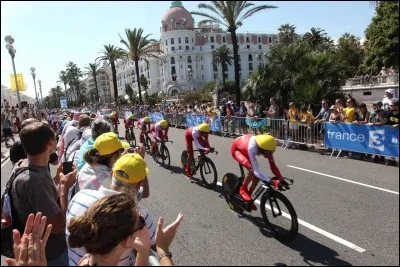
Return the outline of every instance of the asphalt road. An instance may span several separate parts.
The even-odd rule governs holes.
[[[286,243],[278,242],[265,228],[259,211],[248,213],[242,216],[230,211],[222,195],[220,186],[213,190],[206,189],[195,179],[191,180],[183,175],[180,166],[180,156],[185,147],[183,130],[172,128],[169,135],[174,144],[167,144],[171,154],[171,170],[167,170],[156,164],[150,156],[145,157],[149,168],[150,197],[141,201],[140,205],[148,210],[155,219],[163,215],[167,224],[175,219],[179,212],[183,213],[184,217],[176,237],[171,247],[175,263],[179,265],[272,265],[278,263],[290,265],[399,265],[399,175],[398,168],[347,159],[337,159],[311,152],[292,150],[286,150],[279,148],[275,154],[275,159],[283,175],[295,179],[292,189],[284,193],[294,206],[299,219],[299,234],[293,241]],[[239,173],[239,168],[230,155],[230,146],[233,139],[211,136],[210,142],[220,154],[210,156],[217,168],[220,183],[224,174],[228,172]],[[1,170],[1,189],[3,190],[11,169],[10,162],[3,162]],[[124,132],[121,125],[120,135]],[[268,174],[267,166],[263,164]]]

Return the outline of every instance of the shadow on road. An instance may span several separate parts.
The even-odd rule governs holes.
[[[348,262],[338,258],[339,254],[335,251],[305,236],[300,233],[298,233],[295,239],[291,241],[287,242],[280,242],[290,248],[299,252],[302,257],[304,262],[309,265],[313,267],[316,263],[319,264],[333,266],[349,266],[353,265]],[[253,216],[250,214],[243,213],[242,215],[238,214],[238,217],[245,219],[252,223],[259,228],[262,235],[269,238],[274,238],[274,235],[269,231],[261,217]]]
[[[170,173],[178,174],[182,174],[183,172],[182,168],[179,166],[174,166],[172,164],[168,170],[172,172]]]
[[[217,184],[216,185],[214,188],[208,188],[206,187],[201,179],[196,177],[192,177],[190,180],[190,182],[195,184],[206,189],[214,191],[220,194],[219,197],[222,198],[223,198],[222,191],[222,186],[221,186]]]

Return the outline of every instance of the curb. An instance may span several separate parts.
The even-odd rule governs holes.
[[[10,155],[10,153],[8,150],[6,154],[5,153],[5,158],[1,160],[1,164],[2,164],[9,159]]]

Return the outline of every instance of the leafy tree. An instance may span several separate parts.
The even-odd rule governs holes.
[[[292,43],[295,41],[296,35],[295,31],[296,27],[294,25],[286,24],[282,24],[278,29],[279,33],[278,34],[279,42],[282,44],[287,45]]]
[[[374,1],[378,2],[375,9],[376,13],[372,20],[372,21],[365,31],[365,41],[364,45],[366,50],[365,66],[376,73],[383,67],[396,66],[397,70],[399,66],[399,1]]]
[[[99,99],[98,87],[97,80],[97,76],[101,74],[105,74],[105,73],[101,67],[100,68],[99,62],[95,61],[94,63],[89,63],[88,66],[85,67],[86,71],[85,70],[84,75],[90,75],[93,77],[95,85],[95,91],[96,101],[100,100]]]
[[[212,97],[210,93],[208,93],[197,91],[187,91],[189,92],[185,92],[180,98],[180,100],[181,104],[186,105],[188,104],[193,105],[197,101],[201,103],[202,102],[212,102]]]
[[[235,81],[229,80],[228,79],[225,83],[225,87],[224,85],[220,90],[219,93],[227,92],[231,94],[234,94],[235,92]],[[207,92],[209,93],[214,91],[216,84],[216,82],[214,81],[208,81],[210,82],[206,82],[201,88],[202,93],[203,92]]]
[[[60,71],[59,76],[60,81],[64,84],[65,95],[67,96],[67,90],[68,78],[67,74],[65,70],[61,70],[63,71]]]
[[[154,45],[158,42],[154,39],[147,39],[151,34],[144,36],[143,29],[139,28],[139,29],[134,28],[133,30],[127,29],[125,30],[127,41],[126,41],[120,36],[121,40],[119,41],[124,44],[127,49],[126,53],[131,60],[135,62],[136,76],[138,84],[139,98],[139,104],[142,104],[141,85],[139,79],[139,60],[144,59],[148,64],[147,58],[159,58],[156,54],[155,56]]]
[[[327,43],[332,43],[332,41],[328,36],[327,38],[327,33],[323,29],[312,27],[309,32],[305,33],[303,37],[303,41],[313,50],[315,50],[323,48],[323,45]]]
[[[240,106],[240,86],[239,63],[239,50],[237,34],[236,32],[239,27],[243,25],[243,21],[260,11],[266,9],[273,9],[278,7],[270,5],[262,5],[256,6],[252,3],[247,1],[213,1],[210,3],[200,3],[198,7],[201,11],[191,12],[193,15],[197,15],[207,18],[198,23],[217,23],[225,26],[231,35],[233,48],[234,67],[236,92],[236,104]]]
[[[349,33],[346,33],[340,37],[337,45],[335,51],[337,58],[344,68],[344,73],[346,77],[354,77],[359,70],[364,60],[364,51],[360,43],[360,39]]]
[[[127,96],[128,94],[129,98],[129,99],[132,105],[136,104],[137,100],[136,102],[136,96],[134,95],[135,91],[132,88],[130,84],[125,84],[125,92]]]
[[[221,64],[222,70],[222,75],[223,85],[225,88],[225,74],[228,65],[232,65],[232,59],[233,59],[231,50],[225,46],[220,46],[214,51],[213,52],[213,64],[217,65],[220,64]]]
[[[127,58],[126,57],[126,52],[122,49],[113,45],[104,45],[104,49],[100,51],[103,55],[97,58],[96,61],[99,60],[108,62],[108,63],[111,67],[112,74],[112,78],[114,90],[114,99],[115,103],[117,103],[118,95],[117,83],[116,72],[116,68],[115,64],[118,60]]]

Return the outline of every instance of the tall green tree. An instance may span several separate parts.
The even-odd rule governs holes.
[[[125,91],[126,95],[128,95],[130,101],[133,106],[136,102],[136,97],[134,95],[134,90],[133,90],[131,85],[129,84],[125,84]]]
[[[323,29],[312,27],[310,30],[310,32],[305,33],[303,37],[303,41],[309,45],[312,50],[317,50],[315,49],[321,48],[321,46],[327,42],[331,42],[331,40],[327,37],[327,33]]]
[[[377,5],[375,9],[376,12],[370,24],[365,31],[365,41],[364,45],[366,50],[365,67],[372,69],[376,73],[383,67],[396,66],[397,70],[399,67],[399,1],[378,1]]]
[[[364,51],[360,43],[360,39],[349,33],[346,33],[340,37],[337,44],[335,51],[337,58],[341,63],[344,68],[344,73],[347,78],[355,76],[359,71],[362,64],[364,60]]]
[[[61,70],[63,71],[60,71],[59,76],[60,81],[64,84],[65,95],[68,97],[67,94],[67,90],[68,78],[67,74],[65,70]]]
[[[296,33],[295,32],[296,28],[294,25],[286,24],[282,24],[278,29],[278,34],[279,42],[286,45],[290,44],[294,42],[296,37]]]
[[[227,70],[227,66],[230,65],[228,66],[232,65],[232,61],[233,59],[231,49],[230,49],[225,46],[220,46],[214,51],[213,52],[213,64],[217,64],[215,65],[221,64],[222,70],[222,74],[223,86],[225,87],[226,82],[225,81],[225,73]]]
[[[108,63],[111,68],[114,91],[114,100],[117,105],[118,95],[117,83],[116,72],[116,67],[115,65],[118,60],[125,59],[126,57],[126,53],[122,48],[116,47],[113,45],[104,45],[104,49],[99,52],[102,53],[102,56],[98,57],[96,60],[104,61]]]
[[[235,75],[236,95],[236,104],[240,106],[240,86],[239,63],[239,52],[238,40],[236,32],[239,27],[243,25],[243,21],[250,17],[254,14],[262,10],[269,9],[274,9],[278,7],[270,5],[262,5],[256,6],[252,3],[247,1],[213,1],[209,3],[201,3],[197,6],[201,11],[191,12],[193,15],[197,15],[207,18],[198,23],[217,23],[225,26],[231,35],[233,48],[234,68]]]
[[[66,71],[69,83],[72,90],[75,94],[76,99],[79,103],[81,97],[80,90],[81,84],[79,79],[83,77],[83,72],[78,68],[76,64],[70,61],[66,65]]]
[[[142,104],[141,85],[139,79],[139,60],[144,60],[148,64],[147,58],[155,58],[160,59],[154,50],[154,46],[158,42],[154,39],[148,39],[151,34],[145,35],[144,36],[143,29],[139,28],[140,29],[134,28],[133,30],[129,29],[125,29],[126,37],[126,41],[120,36],[121,40],[119,41],[126,46],[126,53],[131,60],[135,62],[136,76],[138,85],[139,97],[139,104]]]
[[[84,75],[90,75],[93,77],[95,85],[95,91],[96,101],[99,101],[99,94],[98,90],[97,77],[102,74],[105,74],[104,70],[101,68],[99,62],[95,61],[94,63],[89,63],[88,66],[85,67],[86,71],[85,70]]]

